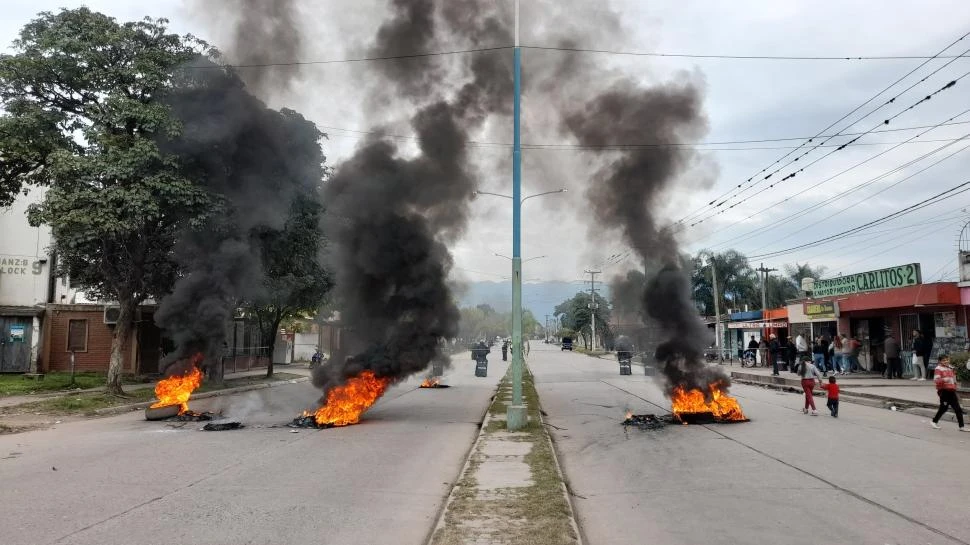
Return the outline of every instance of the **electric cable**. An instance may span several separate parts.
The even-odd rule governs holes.
[[[793,178],[806,169],[840,151],[849,145],[854,143],[863,136],[878,127],[889,123],[904,113],[929,100],[938,93],[954,87],[957,82],[970,74],[968,72],[955,79],[901,111],[881,122],[875,124],[871,129],[834,149],[797,170],[791,172],[776,182],[771,183],[767,188],[773,188],[778,184]],[[816,145],[784,166],[777,169],[760,180],[738,192],[732,198],[736,199],[760,184],[767,182],[773,175],[779,172],[784,168],[803,158],[821,146]],[[704,217],[692,222],[689,226],[693,227],[729,210],[739,203],[735,202],[732,206],[724,208],[717,212],[713,212]],[[894,102],[900,96],[943,68],[943,66],[888,101],[884,105]],[[726,203],[729,199],[718,203],[718,207]],[[879,109],[877,108],[867,116]]]
[[[940,50],[937,54],[921,63],[917,66],[862,103],[851,110],[821,130],[814,136],[802,144],[806,145],[820,137],[833,127],[837,125],[885,93],[928,64],[934,59],[939,57],[949,49],[970,35],[970,32],[964,34]],[[730,196],[734,192],[753,180],[758,176],[790,156],[794,152],[789,152],[762,169],[742,183],[709,202],[707,206],[698,208],[677,222],[682,224],[688,220],[696,217],[708,207],[713,206],[720,200]],[[877,109],[866,115],[871,115]]]
[[[810,206],[786,217],[787,220],[793,220],[801,217],[855,191],[868,186],[886,177],[912,165],[948,147],[954,143],[970,137],[969,133],[949,144],[937,148],[856,186],[852,187],[825,200]],[[864,160],[779,201],[769,205],[769,209],[779,206],[848,172],[894,150],[897,146]],[[734,237],[713,245],[712,247],[718,247],[747,240],[765,231],[771,227],[758,227]],[[754,213],[744,218],[736,221],[728,225],[725,229],[754,217],[758,213]],[[960,152],[956,152],[930,165],[932,167]],[[969,109],[957,115],[963,115],[970,112]],[[912,138],[917,138],[921,135],[917,135]],[[921,173],[924,169],[915,174]]]
[[[811,242],[780,250],[749,256],[749,259],[760,259],[782,255],[806,248],[811,247],[841,239],[848,234],[860,231],[910,213],[964,193],[970,190],[970,181],[966,181],[937,194],[892,213],[852,228]]]

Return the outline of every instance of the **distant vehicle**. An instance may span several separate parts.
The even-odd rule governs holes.
[[[572,338],[568,337],[563,337],[561,343],[561,351],[566,350],[573,351],[573,342]]]

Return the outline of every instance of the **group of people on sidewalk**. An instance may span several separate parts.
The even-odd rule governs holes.
[[[749,350],[759,350],[764,360],[772,363],[773,375],[778,376],[781,370],[795,371],[797,361],[808,357],[825,378],[829,373],[844,375],[862,371],[859,361],[862,344],[855,335],[850,337],[843,333],[834,336],[830,342],[828,336],[816,336],[810,347],[804,335],[799,334],[794,341],[790,338],[784,343],[780,341],[775,334],[770,334],[768,340],[759,342],[752,336],[748,346]],[[927,377],[927,366],[932,350],[932,340],[923,335],[920,331],[914,329],[911,347],[914,375],[911,380],[925,381]],[[882,368],[882,376],[888,379],[903,379],[902,350],[899,342],[890,333],[883,343],[885,358],[884,365],[876,365]]]

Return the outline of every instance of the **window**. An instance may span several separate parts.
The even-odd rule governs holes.
[[[87,352],[87,347],[88,319],[70,319],[68,327],[67,352]]]
[[[913,331],[921,329],[920,328],[919,316],[915,314],[906,314],[900,316],[900,345],[902,349],[907,351],[911,349],[913,338]]]

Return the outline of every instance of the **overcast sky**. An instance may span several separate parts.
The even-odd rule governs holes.
[[[970,30],[970,2],[963,0],[900,1],[686,1],[653,2],[612,0],[611,7],[620,14],[626,30],[599,43],[580,43],[586,48],[697,54],[825,56],[931,55]],[[866,135],[855,145],[811,164],[834,148],[822,148],[801,159],[796,165],[811,165],[793,179],[778,182],[791,168],[773,175],[774,188],[761,183],[724,205],[744,203],[683,232],[684,250],[736,248],[749,256],[799,246],[899,210],[970,179],[970,150],[960,152],[970,141],[952,141],[970,133],[970,123],[936,128],[916,140],[925,141],[889,149],[921,131],[911,130]],[[709,130],[705,143],[811,137],[923,62],[919,60],[752,60],[602,56],[605,66],[659,82],[684,69],[703,77]],[[781,256],[752,260],[777,268],[796,261],[826,266],[830,274],[849,273],[912,262],[922,263],[924,281],[957,278],[956,252],[961,228],[970,216],[959,209],[970,204],[968,192],[846,239]],[[604,259],[625,249],[618,239],[599,237],[589,242],[583,190],[530,201],[524,210],[524,257],[548,256],[525,264],[525,280],[579,280],[584,268],[599,265],[610,275],[636,265],[631,261],[602,265]],[[297,109],[322,126],[366,131],[367,115],[356,82],[369,67],[364,63],[316,65],[305,69],[303,83],[284,96],[266,97],[271,105]],[[310,39],[302,60],[338,59],[360,54],[376,30],[370,12],[382,9],[383,1],[335,1],[303,3],[303,31]],[[661,215],[674,222],[730,191],[792,150],[801,140],[702,146],[716,176],[713,187],[703,192],[671,192]],[[457,277],[470,280],[502,280],[511,266],[493,253],[510,254],[511,210],[506,201],[481,199],[464,240],[454,248]],[[158,0],[148,3],[112,0],[88,1],[83,4],[126,21],[150,15],[169,18],[174,32],[190,32],[220,46],[227,37],[225,26],[199,15],[198,5],[176,0]],[[970,70],[970,57],[956,60],[891,104],[860,120],[863,115],[950,60],[936,60],[834,128],[862,133]],[[970,108],[970,77],[895,119],[885,129],[935,125]],[[21,26],[40,10],[83,5],[65,0],[7,1],[0,31],[9,44]],[[539,154],[557,154],[565,160],[584,160],[577,150],[527,150],[525,154],[524,195],[556,182],[537,183]],[[331,136],[325,147],[331,165],[350,155],[362,137],[348,130],[324,129]],[[859,183],[868,185],[809,214],[794,215]],[[488,176],[483,189],[511,193],[511,177]],[[529,97],[524,104],[524,131],[541,134],[540,120],[530,119],[527,103],[543,97]],[[582,11],[607,8],[588,2],[576,11],[574,26],[597,20]],[[471,150],[499,161],[506,149]],[[947,52],[955,55],[970,48],[970,36]],[[541,61],[546,58],[526,51],[524,66]],[[903,165],[946,144],[937,154],[899,169]],[[492,128],[493,134],[511,133],[511,126]],[[970,122],[970,112],[952,121]],[[934,166],[926,167],[954,152],[958,153]],[[525,29],[541,21],[522,21]],[[544,10],[531,9],[533,18]]]

